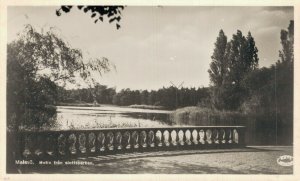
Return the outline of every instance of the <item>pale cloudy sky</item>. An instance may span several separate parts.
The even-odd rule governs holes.
[[[171,81],[178,84],[184,81],[184,87],[200,87],[209,85],[208,69],[216,38],[220,29],[223,29],[229,40],[238,28],[245,36],[250,30],[255,40],[259,51],[259,67],[268,66],[278,60],[278,52],[281,48],[280,43],[280,30],[288,27],[289,21],[294,18],[293,7],[177,7],[163,6],[165,7],[126,7],[122,13],[121,28],[117,31],[114,24],[104,23],[94,24],[90,17],[74,8],[70,13],[57,17],[54,11],[60,7],[8,7],[8,42],[12,41],[23,28],[25,24],[31,24],[37,28],[57,27],[66,40],[75,48],[79,48],[87,52],[94,57],[106,57],[116,65],[118,72],[111,72],[103,76],[100,82],[111,87],[115,87],[119,90],[123,88],[140,89],[156,89],[169,86]]]

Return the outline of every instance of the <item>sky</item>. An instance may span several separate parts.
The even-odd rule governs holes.
[[[269,66],[278,60],[278,52],[281,48],[280,41],[280,31],[288,27],[290,20],[294,19],[293,7],[235,7],[167,6],[160,7],[152,6],[128,6],[122,11],[121,27],[118,31],[114,25],[107,22],[95,24],[90,16],[74,8],[67,14],[62,14],[59,18],[55,14],[56,6],[30,7],[8,7],[8,42],[13,41],[22,30],[26,24],[31,24],[37,29],[55,27],[59,30],[64,39],[74,48],[82,49],[87,54],[92,57],[106,57],[116,65],[116,70],[103,75],[99,83],[111,87],[115,87],[119,90],[124,88],[156,90],[163,87],[169,87],[172,81],[176,86],[183,82],[183,87],[205,87],[210,85],[208,70],[216,39],[221,28],[230,40],[237,30],[241,30],[245,36],[250,31],[257,45],[259,60],[259,67]]]

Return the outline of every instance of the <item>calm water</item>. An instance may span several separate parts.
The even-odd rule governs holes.
[[[111,106],[91,107],[84,107],[62,106],[57,106],[57,117],[55,129],[65,130],[70,129],[95,129],[99,128],[120,127],[145,127],[168,126],[170,123],[170,119],[169,114],[172,111],[160,110],[140,109]]]

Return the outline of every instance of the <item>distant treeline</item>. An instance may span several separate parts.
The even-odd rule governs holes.
[[[77,103],[83,102],[87,103],[108,104],[112,104],[121,106],[138,105],[146,105],[161,106],[167,109],[173,109],[188,106],[207,105],[210,98],[209,88],[204,87],[202,88],[181,88],[179,89],[173,86],[165,88],[166,87],[160,88],[162,89],[147,91],[149,90],[137,90],[123,89],[118,92],[117,93],[115,88],[110,88],[104,85],[98,85],[93,88],[89,88],[69,90],[60,87],[58,90],[58,102],[65,103]]]

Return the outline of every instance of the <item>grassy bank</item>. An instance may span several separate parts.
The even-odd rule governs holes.
[[[206,108],[196,107],[184,107],[186,108],[182,108],[178,109],[171,114],[171,118],[175,124],[177,124],[182,125],[180,124],[189,125],[204,126],[221,125],[236,125],[241,124],[240,120],[244,120],[247,121],[247,117],[243,114],[238,112],[226,111],[219,111]]]

